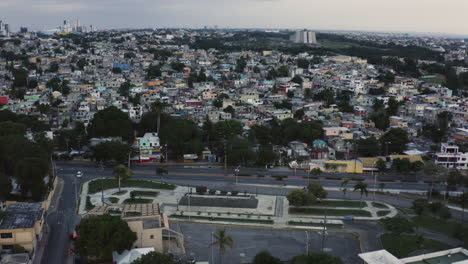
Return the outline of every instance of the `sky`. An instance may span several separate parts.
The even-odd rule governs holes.
[[[468,0],[306,0],[0,0],[0,20],[10,24],[13,30],[23,26],[38,30],[57,28],[64,19],[74,20],[79,18],[82,24],[94,24],[100,29],[123,28],[201,27],[240,28],[303,28],[319,30],[350,30],[448,33],[468,35]]]

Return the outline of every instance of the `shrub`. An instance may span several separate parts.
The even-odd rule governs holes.
[[[207,192],[207,187],[203,186],[205,187],[196,187],[196,193],[201,194],[203,194]]]
[[[412,233],[413,231],[413,227],[411,223],[406,218],[402,217],[395,217],[393,218],[384,218],[380,220],[380,225],[381,223],[382,227],[391,232],[395,234],[408,233]]]

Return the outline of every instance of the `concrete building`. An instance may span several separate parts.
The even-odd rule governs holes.
[[[447,168],[457,169],[461,169],[464,170],[468,169],[468,153],[465,153],[459,152],[459,148],[458,146],[446,143],[442,143],[444,144],[441,144],[441,151],[436,153],[437,158],[436,159],[436,164],[439,164]]]
[[[461,248],[452,249],[421,255],[400,259],[399,259],[390,253],[386,250],[381,250],[359,254],[359,257],[367,264],[416,264],[433,263],[456,264],[464,264],[468,263],[468,250]]]
[[[142,137],[136,138],[136,148],[138,148],[138,155],[135,159],[141,162],[152,162],[161,160],[161,150],[160,141],[158,133],[147,133]]]
[[[289,39],[295,43],[312,44],[317,44],[316,36],[315,32],[304,30],[300,31],[296,31]]]
[[[44,211],[41,203],[18,203],[7,206],[4,218],[0,220],[0,250],[8,250],[20,246],[30,253],[33,253],[36,246],[37,241],[41,239],[42,235],[43,217]]]
[[[110,205],[96,207],[87,213],[87,215],[99,215],[108,214],[120,216],[128,225],[131,230],[136,233],[137,239],[134,243],[133,248],[154,248],[155,251],[168,254],[174,254],[185,253],[184,242],[184,238],[182,234],[171,229],[170,230],[168,216],[160,212],[159,205],[155,203],[151,204],[132,204]]]

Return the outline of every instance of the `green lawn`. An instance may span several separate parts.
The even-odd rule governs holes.
[[[383,211],[378,211],[377,214],[377,216],[381,217],[384,216],[388,215],[391,211],[389,210],[381,210]]]
[[[354,209],[333,209],[311,208],[289,208],[289,213],[292,214],[304,214],[319,215],[340,216],[359,216],[370,217],[372,216],[370,212],[364,210]]]
[[[156,191],[131,191],[131,195],[134,195],[136,197],[144,196],[151,197],[155,197],[160,193]]]
[[[117,203],[118,203],[119,199],[116,197],[110,197],[108,198],[110,202],[114,204]]]
[[[132,179],[121,183],[121,187],[135,187],[139,188],[158,189],[166,189],[173,190],[177,186],[170,184],[162,183],[144,180]],[[89,183],[89,193],[95,193],[101,191],[103,187],[104,190],[109,189],[118,188],[118,181],[115,179],[97,179]]]
[[[88,211],[94,208],[95,206],[91,203],[90,198],[90,196],[87,196],[86,199],[86,210]]]
[[[113,195],[123,195],[127,193],[127,191],[125,190],[121,191],[119,191],[112,194]]]
[[[432,231],[442,233],[447,235],[448,236],[453,236],[455,231],[455,227],[456,227],[458,223],[454,221],[440,219],[430,216],[424,215],[422,216],[417,216],[412,218],[412,220],[413,224],[417,227],[421,227]]]
[[[269,224],[273,224],[274,222],[273,220],[261,219],[253,219],[233,218],[214,217],[204,216],[190,216],[191,219],[195,219],[210,220],[217,221],[236,222],[255,223]],[[188,219],[190,217],[187,215],[171,215],[171,217]]]
[[[153,202],[153,200],[152,199],[136,198],[133,199],[129,198],[131,199],[126,199],[124,202],[124,204],[148,204]]]
[[[414,251],[418,250],[417,240],[415,235],[397,235],[386,233],[388,234],[384,234],[380,237],[383,248],[390,252],[392,254],[399,258],[403,258],[408,256]],[[443,243],[433,240],[429,239],[425,239],[420,249],[424,249],[432,252],[435,251],[439,251],[448,249],[452,247]]]
[[[348,200],[325,200],[316,204],[316,206],[338,207],[345,207],[360,208],[360,201]],[[364,201],[362,204],[365,205]]]
[[[357,46],[355,44],[346,42],[341,42],[325,40],[322,40],[318,42],[323,48],[336,49],[341,49],[348,48],[353,46]]]
[[[388,206],[382,203],[376,202],[372,202],[372,206],[377,208],[386,209],[388,208]]]
[[[288,225],[307,226],[310,226],[323,227],[323,223],[304,222],[299,221],[290,221],[289,220]],[[325,226],[330,227],[341,227],[344,225],[342,224],[326,223]]]

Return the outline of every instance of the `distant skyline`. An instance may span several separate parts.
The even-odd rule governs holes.
[[[318,30],[347,30],[438,33],[468,35],[468,23],[466,22],[467,0],[447,0],[443,2],[436,0],[397,0],[389,1],[367,0],[328,0],[324,1],[308,0],[0,0],[0,19],[9,23],[15,31],[22,25],[35,30],[52,29],[60,26],[64,19],[72,20],[79,19],[82,24],[94,25],[102,29],[125,28],[136,28],[187,27],[198,28],[206,26],[211,27],[216,25],[221,28],[308,28]]]

